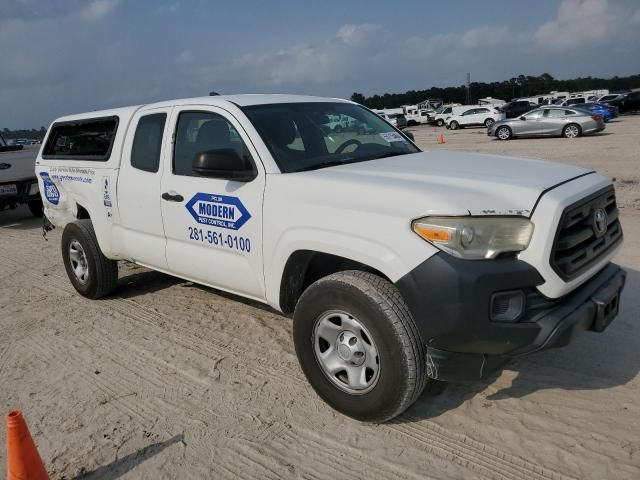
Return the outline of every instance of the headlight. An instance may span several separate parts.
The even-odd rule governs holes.
[[[508,217],[504,216],[492,217],[482,217],[463,216],[459,217],[426,217],[416,220],[411,224],[414,232],[440,249],[456,257],[467,259],[492,259],[502,253],[522,251],[527,248],[532,235],[534,226],[532,222],[522,217]]]

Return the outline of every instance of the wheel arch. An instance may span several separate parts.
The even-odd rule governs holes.
[[[349,270],[357,270],[374,274],[391,282],[388,276],[379,270],[359,261],[338,255],[314,250],[296,250],[287,258],[281,277],[279,293],[279,306],[283,313],[293,313],[299,298],[309,285],[320,279],[337,272]]]

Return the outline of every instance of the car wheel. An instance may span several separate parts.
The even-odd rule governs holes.
[[[88,298],[95,299],[108,295],[115,289],[118,276],[117,262],[106,258],[100,249],[91,221],[87,219],[82,219],[67,225],[63,231],[61,244],[63,260],[67,274],[74,288],[82,295]]]
[[[437,122],[437,126],[442,127],[444,124],[444,120],[440,119],[438,119]]]
[[[296,306],[293,324],[293,333],[295,348],[302,369],[313,388],[329,405],[344,414],[362,421],[383,422],[400,414],[416,400],[425,387],[427,380],[424,346],[410,312],[396,287],[385,279],[367,272],[347,271],[330,275],[319,280],[306,289]]]
[[[449,128],[452,130],[457,130],[460,126],[457,121],[451,121],[449,125]]]
[[[492,118],[487,118],[484,122],[485,127],[489,128],[496,121]]]
[[[30,200],[26,203],[29,209],[33,216],[38,217],[42,217],[43,215],[43,207],[42,200],[40,199],[36,199],[34,200]]]
[[[563,128],[562,135],[566,138],[576,138],[580,136],[581,134],[581,130],[579,125],[575,124],[572,123],[567,125]]]
[[[507,140],[511,139],[512,135],[512,132],[510,128],[506,126],[500,126],[496,131],[496,137],[500,140]]]

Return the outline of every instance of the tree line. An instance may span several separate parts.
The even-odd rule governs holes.
[[[611,91],[626,91],[640,87],[640,75],[634,75],[623,77],[614,76],[608,79],[588,77],[565,80],[557,80],[547,73],[537,76],[530,76],[520,75],[504,81],[487,83],[473,81],[470,85],[470,96],[472,105],[478,98],[491,97],[509,101],[514,98],[533,96],[554,91],[566,91],[571,92],[598,89],[607,89]],[[395,108],[405,105],[412,105],[417,104],[429,98],[440,99],[447,103],[466,103],[466,85],[452,87],[434,87],[424,90],[411,90],[404,93],[388,93],[366,97],[362,93],[354,92],[350,99],[371,108],[379,109],[386,108]]]
[[[1,133],[3,138],[6,140],[13,139],[38,139],[42,140],[46,133],[46,128],[42,125],[39,130],[35,129],[25,129],[11,130],[7,128],[3,128]]]

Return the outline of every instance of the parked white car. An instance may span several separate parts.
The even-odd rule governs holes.
[[[287,95],[240,95],[184,99],[58,118],[49,129],[35,166],[46,214],[52,225],[62,230],[62,256],[70,282],[81,295],[93,299],[113,293],[118,279],[118,260],[127,261],[260,302],[293,317],[293,343],[303,371],[318,395],[339,411],[363,421],[385,421],[403,412],[419,397],[428,380],[481,380],[495,372],[507,359],[566,344],[579,330],[603,331],[616,316],[626,273],[610,261],[624,241],[611,179],[577,166],[508,157],[445,151],[422,152],[404,134],[368,110],[350,101]],[[337,114],[365,127],[336,134],[326,126]]]
[[[497,121],[505,118],[505,114],[497,109],[489,107],[479,107],[475,108],[469,108],[458,114],[454,114],[446,119],[446,124],[447,128],[454,130],[461,128],[479,126],[489,127]]]

